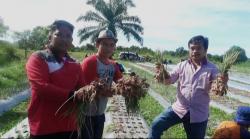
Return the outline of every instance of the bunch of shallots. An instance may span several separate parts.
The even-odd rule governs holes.
[[[222,96],[227,94],[228,86],[224,78],[227,78],[228,75],[226,74],[222,75],[221,74],[217,75],[217,76],[215,80],[213,80],[211,88],[211,91],[216,95]]]
[[[81,136],[81,130],[85,125],[85,116],[87,112],[87,107],[88,105],[93,103],[96,98],[103,92],[107,92],[110,90],[110,86],[107,83],[105,79],[98,79],[96,80],[91,82],[90,84],[83,87],[76,91],[75,92],[73,96],[63,103],[61,107],[57,110],[56,115],[59,111],[69,100],[74,99],[76,104],[73,108],[68,109],[64,114],[67,116],[71,115],[72,113],[76,113],[76,120],[78,127],[78,134],[80,138]]]
[[[154,77],[157,81],[158,82],[163,83],[165,80],[170,78],[170,76],[163,64],[162,64],[158,62],[155,64],[156,71],[156,75]]]
[[[88,104],[92,102],[97,96],[98,98],[98,94],[103,94],[104,91],[105,93],[110,91],[111,89],[111,88],[107,83],[106,79],[98,79],[94,81],[93,81],[88,85],[85,86],[81,88],[75,92],[74,97],[76,97],[79,99],[77,100],[82,100],[82,102]]]
[[[116,85],[115,86],[115,90],[116,94],[121,95],[124,97],[125,97],[125,103],[127,108],[127,112],[130,113],[130,112],[134,113],[138,112],[139,108],[139,100],[146,95],[147,91],[148,91],[149,85],[150,84],[146,83],[146,79],[142,79],[137,75],[130,75],[129,77],[125,78],[125,77],[118,81]]]
[[[222,65],[219,66],[220,73],[217,75],[216,79],[212,82],[211,91],[216,95],[222,96],[227,94],[228,87],[227,83],[228,77],[228,72],[232,65],[234,64],[238,57],[240,53],[239,51],[233,51],[226,53],[224,57],[223,56],[223,61]]]

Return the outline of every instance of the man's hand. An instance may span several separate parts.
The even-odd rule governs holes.
[[[218,77],[219,78],[223,81],[224,84],[228,84],[227,83],[229,79],[228,73],[224,73],[226,74],[219,74]]]
[[[162,74],[159,73],[161,72],[157,72],[154,77],[156,81],[162,83],[166,85],[168,85],[172,84],[170,78],[166,79],[166,77],[162,82],[162,76],[161,78]]]
[[[170,79],[165,79],[164,83],[165,85],[169,85],[172,84]]]
[[[74,98],[77,98],[77,100],[82,100],[84,94],[85,88],[85,86],[81,88],[74,92]]]

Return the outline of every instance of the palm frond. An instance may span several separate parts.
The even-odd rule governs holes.
[[[100,27],[98,26],[89,26],[84,28],[83,28],[78,31],[78,35],[81,35],[87,32],[89,32],[95,30],[99,30]]]
[[[122,23],[123,26],[129,28],[131,28],[138,32],[143,33],[143,29],[144,31],[143,26],[142,28],[139,24],[131,23]]]
[[[156,53],[156,62],[161,64],[161,62],[162,64],[164,60],[163,57],[163,53],[159,50],[157,50]]]
[[[124,35],[128,37],[128,36],[132,35],[136,41],[140,43],[140,45],[143,45],[143,38],[139,35],[137,31],[132,29],[133,28],[129,28],[124,26],[117,26],[123,31]],[[127,37],[128,41],[129,41],[129,40]]]
[[[124,22],[130,22],[139,23],[140,25],[141,21],[139,18],[140,17],[134,16],[120,16],[119,18],[121,19],[118,19]]]
[[[91,5],[95,5],[97,2],[98,1],[100,0],[87,0],[86,4]]]
[[[239,51],[233,51],[226,53],[223,58],[223,62],[219,69],[221,73],[227,73],[228,71],[231,67],[236,61],[240,53]]]
[[[84,30],[79,30],[78,35],[79,37],[80,35],[80,43],[84,41],[85,40],[86,40],[92,36],[96,36],[96,34],[99,34],[100,30],[98,29],[99,30],[94,30],[86,32],[82,31]]]
[[[124,2],[127,7],[135,7],[135,5],[132,0],[125,0],[125,2]]]
[[[97,2],[94,6],[95,10],[97,10],[105,19],[110,21],[111,17],[115,16],[114,15],[111,8],[110,8],[109,4],[104,1],[101,0]]]
[[[113,10],[114,16],[115,17],[119,15],[127,15],[127,10],[129,6],[128,5],[126,2],[127,1],[119,0],[113,0],[111,4]]]
[[[122,30],[124,35],[127,39],[129,42],[131,37],[129,33],[129,32],[123,29],[123,27],[119,26],[118,27],[122,29],[120,30]]]
[[[77,22],[82,21],[82,20],[85,21],[92,21],[99,22],[103,22],[106,20],[97,13],[92,11],[88,11],[84,16],[82,15],[77,18]]]

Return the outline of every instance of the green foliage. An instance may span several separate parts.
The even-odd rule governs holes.
[[[239,53],[240,51],[239,56],[236,61],[237,63],[242,62],[244,62],[248,60],[248,58],[247,57],[244,49],[238,46],[233,46],[225,53],[228,54],[226,53],[231,53],[235,51],[239,51]]]
[[[70,56],[79,61],[79,62],[83,62],[81,61],[87,56],[89,56],[97,52],[95,51],[84,50],[80,52],[69,52]]]
[[[185,47],[181,47],[177,48],[175,53],[177,56],[181,56],[189,54],[188,53],[188,51],[183,48]]]
[[[36,27],[32,30],[26,30],[22,32],[15,32],[14,37],[15,37],[20,48],[25,49],[30,49],[35,50],[42,49],[47,42],[48,40],[48,35],[49,31],[48,27],[43,27],[39,26],[37,27]]]
[[[1,68],[0,71],[0,89],[1,87],[0,94],[0,99],[3,98],[5,98],[14,94],[20,91],[21,91],[27,87],[27,80],[26,75],[24,69],[24,62],[18,62],[20,63],[15,62],[13,63],[12,63],[7,66]]]
[[[127,11],[129,7],[135,7],[135,6],[131,0],[108,0],[110,1],[106,2],[103,0],[90,0],[86,2],[96,10],[94,11],[89,11],[84,15],[79,16],[77,20],[77,21],[92,22],[97,24],[95,25],[88,26],[83,28],[78,31],[78,35],[80,38],[80,42],[82,42],[90,37],[91,41],[91,42],[95,42],[96,39],[101,31],[107,29],[111,30],[114,34],[116,37],[118,31],[122,31],[124,35],[127,39],[129,41],[132,35],[137,42],[138,42],[142,45],[143,44],[143,40],[141,36],[143,33],[143,27],[139,24],[141,24],[141,20],[136,16],[129,16]]]
[[[142,114],[146,121],[149,126],[152,122],[154,117],[155,117],[165,109],[158,103],[158,102],[148,95],[146,95],[146,97],[140,100],[140,113]]]
[[[48,27],[43,27],[39,26],[37,27],[36,27],[32,30],[27,30],[20,32],[15,32],[13,37],[16,39],[16,43],[18,44],[19,48],[26,50],[24,52],[25,58],[27,58],[28,52],[28,50],[34,50],[43,49],[48,40],[48,35],[49,31]]]
[[[5,51],[7,60],[10,61],[16,60],[20,60],[21,59],[17,56],[16,52],[17,54],[17,50],[15,48],[11,47],[6,47],[5,50],[2,51]]]
[[[92,51],[96,50],[96,47],[95,46],[90,44],[86,44],[85,49],[85,50],[89,50]]]
[[[219,68],[221,73],[226,74],[227,74],[228,71],[234,63],[235,63],[239,56],[240,52],[236,50],[234,51],[229,51],[225,54],[223,58],[223,62],[220,66]]]
[[[20,60],[20,56],[17,53],[17,51],[13,44],[3,41],[0,41],[0,66],[2,66],[16,60]]]
[[[161,64],[162,62],[163,64],[164,58],[163,57],[163,53],[160,51],[156,51],[155,58],[156,58],[156,62]]]
[[[215,55],[207,54],[208,59],[213,62],[216,63],[221,63],[223,60],[223,56],[217,55]]]
[[[29,39],[31,42],[32,45],[33,43],[33,47],[30,48],[32,49],[41,49],[43,48],[46,43],[47,45],[48,40],[49,28],[47,27],[43,27],[39,26],[37,27],[36,27],[32,30],[31,35]]]
[[[250,75],[250,69],[249,71],[250,67],[250,60],[245,61],[247,62],[236,63],[235,66],[232,67],[232,70],[238,72],[242,73],[246,73]]]

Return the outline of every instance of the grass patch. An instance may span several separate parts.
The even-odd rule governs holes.
[[[234,114],[228,114],[216,108],[210,107],[210,114],[208,124],[206,133],[208,136],[212,136],[216,127],[219,126],[217,125],[223,121],[229,120],[227,121],[233,120]]]
[[[85,55],[88,55],[89,56],[97,52],[93,51],[83,51],[81,52],[69,52],[69,55],[73,57],[74,58],[76,58],[79,62],[83,62],[82,61],[85,57]]]
[[[232,66],[232,70],[237,72],[250,74],[250,69],[249,71],[250,67],[250,60],[248,60],[248,61],[237,64]]]
[[[21,62],[14,62],[10,64],[7,65],[9,66],[5,66],[1,68],[0,69],[0,99],[4,99],[13,95],[23,90],[28,87],[28,83],[27,79],[24,64],[25,66],[25,62],[23,61]]]
[[[26,118],[27,116],[27,111],[28,101],[30,100],[25,100],[27,101],[24,101],[19,104],[10,110],[6,112],[2,115],[0,117],[0,136],[1,136],[6,132],[12,128],[19,122]]]
[[[158,116],[162,111],[163,113],[164,108],[154,99],[151,96],[147,95],[146,97],[140,100],[140,112],[146,121],[149,126],[153,123],[152,122],[156,116]],[[161,138],[186,138],[186,135],[183,127],[182,124],[179,124],[170,128],[166,131],[164,131],[163,136],[162,134]]]

